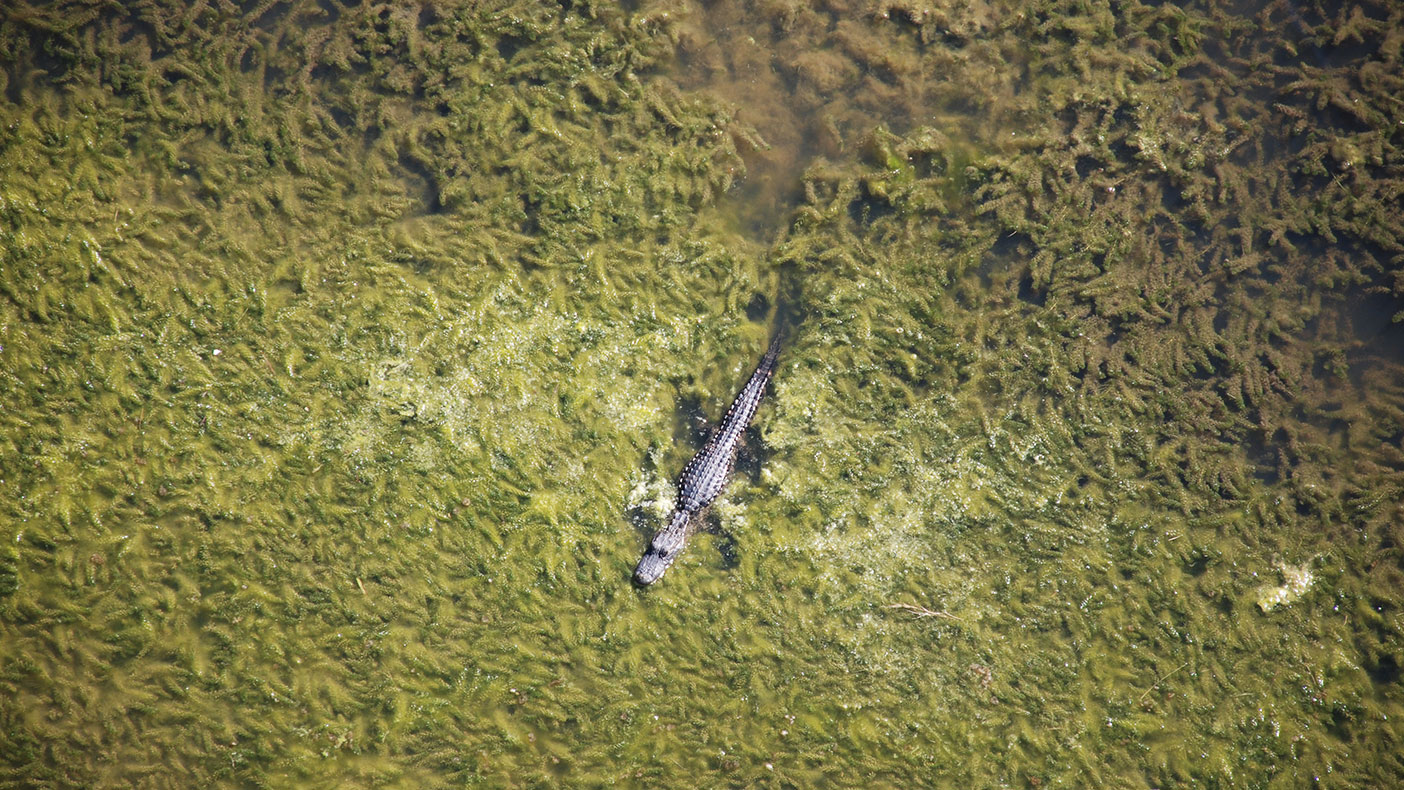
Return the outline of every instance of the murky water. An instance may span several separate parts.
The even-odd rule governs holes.
[[[867,786],[872,787],[1387,787],[1399,783],[1404,402],[1400,352],[1399,65],[1397,6],[1033,4],[322,4],[67,6],[9,12],[2,24],[4,97],[0,157],[0,785],[11,787]],[[779,323],[788,331],[781,367],[734,482],[662,583],[639,591],[628,577],[708,419],[718,418]]]

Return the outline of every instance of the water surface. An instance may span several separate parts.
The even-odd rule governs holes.
[[[0,784],[9,787],[439,787],[484,786],[1387,787],[1399,782],[1404,382],[1400,362],[1400,9],[1387,4],[939,4],[435,3],[411,6],[289,2],[250,7],[57,5],[5,13],[0,198]],[[700,435],[696,417],[718,418],[762,351],[780,313],[791,337],[738,476],[665,580],[641,592],[628,577]]]

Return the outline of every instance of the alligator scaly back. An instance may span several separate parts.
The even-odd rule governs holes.
[[[689,526],[694,516],[714,501],[724,488],[732,471],[742,435],[754,416],[770,379],[776,368],[779,349],[778,334],[748,381],[735,398],[720,425],[704,446],[685,467],[677,482],[677,498],[675,508],[666,526],[655,534],[634,572],[634,582],[648,586],[660,578],[683,549],[690,533]]]

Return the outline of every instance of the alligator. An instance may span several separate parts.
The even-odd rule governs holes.
[[[745,385],[737,395],[721,423],[704,446],[685,467],[676,484],[677,496],[674,510],[666,525],[655,534],[634,571],[633,579],[638,585],[647,586],[660,579],[685,546],[690,533],[689,526],[694,517],[714,501],[724,488],[733,469],[742,435],[754,416],[770,379],[776,369],[779,349],[778,334]]]

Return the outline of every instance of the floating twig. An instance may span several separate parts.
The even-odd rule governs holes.
[[[936,611],[912,604],[902,603],[889,604],[886,608],[895,609],[900,609],[914,613],[920,618],[935,617],[952,620],[958,622],[964,623],[965,621],[958,617],[943,611]]]
[[[1175,669],[1158,678],[1141,696],[1138,701],[1143,700],[1165,680],[1187,666],[1188,660]]]

